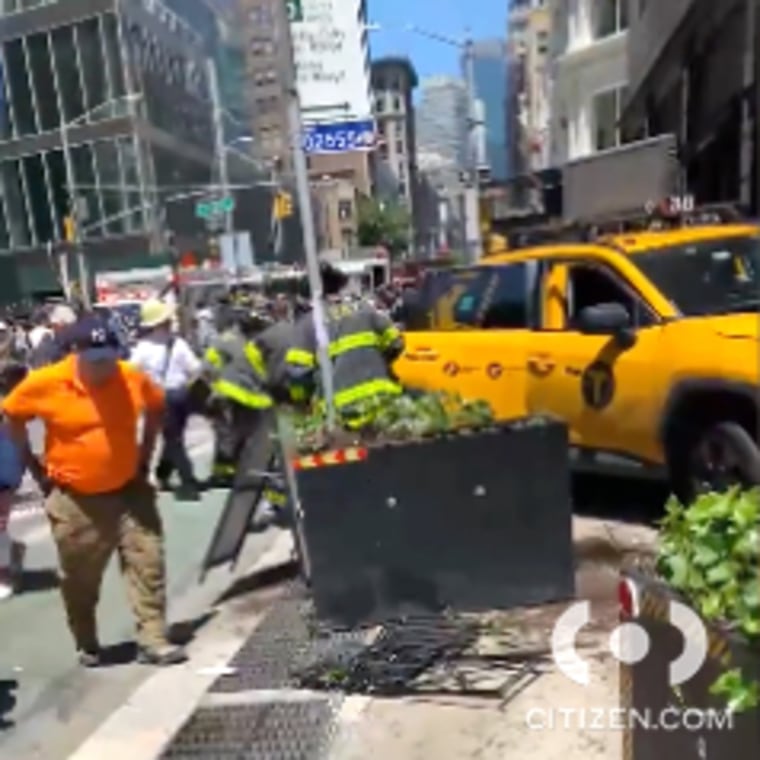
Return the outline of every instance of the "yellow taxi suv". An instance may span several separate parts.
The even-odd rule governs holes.
[[[476,266],[429,272],[419,290],[418,317],[405,333],[406,351],[394,369],[405,386],[460,393],[465,398],[487,400],[502,421],[532,413],[560,418],[568,425],[575,468],[582,470],[669,479],[674,493],[686,503],[703,491],[760,483],[760,452],[757,439],[760,386],[760,227],[752,224],[731,224],[617,235],[588,243],[563,243],[513,251],[487,259]]]

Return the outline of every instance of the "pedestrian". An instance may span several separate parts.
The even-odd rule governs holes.
[[[180,500],[195,501],[200,500],[200,490],[185,443],[185,434],[191,411],[189,395],[191,386],[201,373],[202,364],[185,339],[173,332],[173,323],[176,311],[175,306],[156,300],[142,303],[140,319],[141,336],[131,354],[131,363],[150,376],[152,380],[165,391],[166,407],[162,431],[163,443],[155,475],[162,489],[169,490],[172,477],[175,473],[181,482],[175,492],[175,497]]]
[[[392,371],[392,364],[404,351],[403,336],[387,315],[383,314],[364,301],[348,304],[342,302],[339,295],[347,283],[345,275],[329,265],[323,265],[321,272],[324,291],[328,298],[326,313],[326,330],[333,377],[334,395],[333,404],[344,427],[357,430],[371,424],[384,401],[403,392]],[[294,331],[294,341],[287,353],[286,359],[293,398],[308,398],[321,392],[318,374],[317,335],[312,314],[305,314],[298,319]]]
[[[29,332],[28,339],[29,345],[32,351],[37,349],[44,339],[54,336],[47,310],[43,308],[39,308],[32,317],[33,327]]]
[[[96,609],[102,578],[112,554],[117,551],[137,625],[138,661],[163,666],[185,661],[185,652],[167,641],[163,534],[155,491],[146,479],[161,423],[165,394],[146,374],[118,359],[119,341],[100,317],[85,313],[69,333],[71,353],[61,361],[30,373],[5,399],[3,405],[15,443],[23,453],[28,466],[48,493],[45,506],[60,560],[61,590],[69,625],[82,665],[95,668],[102,660],[96,622]],[[45,424],[45,462],[36,462],[29,447],[27,423],[37,418]],[[142,418],[142,432],[138,443],[138,425]]]
[[[48,319],[49,330],[43,332],[40,336],[37,345],[32,347],[30,358],[30,366],[35,369],[59,361],[67,355],[68,349],[66,338],[66,333],[76,322],[77,318],[73,308],[66,304],[58,304],[51,310]]]
[[[14,494],[21,485],[24,469],[21,455],[15,444],[8,423],[0,416],[0,602],[10,599],[14,592],[14,560],[15,548],[13,540],[8,531],[8,526]],[[6,369],[0,376],[0,400],[23,379],[25,372],[10,371]]]

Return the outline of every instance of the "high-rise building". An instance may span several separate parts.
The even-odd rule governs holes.
[[[550,164],[551,68],[551,16],[545,0],[513,0],[509,11],[507,36],[509,68],[508,128],[509,138],[508,154],[513,176],[546,169]]]
[[[621,128],[622,109],[626,99],[628,54],[628,0],[552,0],[553,107],[552,112],[552,163],[558,165],[628,142],[628,136]]]
[[[408,58],[388,57],[372,61],[372,82],[376,127],[379,141],[377,154],[378,174],[392,180],[390,187],[376,180],[376,191],[380,193],[387,191],[400,198],[413,212],[413,191],[415,186],[417,169],[413,93],[418,83],[416,72]]]
[[[85,3],[55,2],[3,13],[0,28],[4,92],[0,136],[0,251],[13,252],[19,264],[22,284],[29,291],[55,288],[46,246],[62,247],[65,219],[76,206],[80,219],[79,231],[93,271],[121,265],[124,257],[148,252],[151,236],[163,222],[156,187],[208,183],[214,150],[206,62],[209,52],[202,34],[165,5],[157,2],[93,2]],[[180,239],[199,246],[205,242],[204,230],[191,209],[163,204]]]
[[[58,289],[49,253],[65,253],[73,277],[77,266],[72,245],[66,241],[67,219],[74,211],[90,276],[100,270],[146,265],[161,259],[153,254],[165,248],[164,233],[171,231],[180,250],[192,250],[202,255],[210,249],[209,229],[194,213],[198,198],[187,191],[212,182],[218,158],[215,147],[208,59],[217,57],[220,33],[216,16],[202,0],[173,0],[172,6],[159,0],[61,1],[4,5],[0,19],[0,254],[14,254],[23,288],[27,293]],[[269,232],[268,224],[252,198],[237,197],[236,227],[252,231],[257,250]],[[261,229],[250,228],[261,218]]]
[[[252,120],[251,125],[257,156],[266,162],[275,162],[286,172],[291,165],[290,144],[287,110],[289,88],[294,80],[293,51],[286,5],[282,0],[238,0],[239,19],[247,44],[247,79],[251,97]]]
[[[509,172],[507,149],[507,50],[505,41],[500,39],[476,41],[473,46],[473,62],[476,97],[482,102],[484,107],[485,147],[486,158],[493,179],[506,179]]]
[[[423,80],[420,87],[420,97],[416,112],[417,143],[419,152],[440,157],[445,162],[457,168],[465,168],[467,160],[467,127],[468,107],[467,90],[464,82],[457,78],[439,76]]]

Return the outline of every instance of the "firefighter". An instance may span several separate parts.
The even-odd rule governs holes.
[[[347,277],[330,265],[323,265],[321,271],[323,287],[327,302],[325,315],[328,340],[328,350],[332,366],[335,408],[343,425],[349,429],[358,430],[372,423],[378,410],[388,398],[400,395],[402,390],[390,367],[404,350],[403,335],[389,318],[362,300],[351,303],[341,303],[340,293],[347,283]],[[285,357],[294,397],[308,398],[319,391],[318,385],[316,332],[311,314],[305,314],[297,320],[294,330],[293,343]]]
[[[272,410],[274,403],[266,387],[266,370],[261,353],[256,345],[250,339],[251,320],[246,314],[237,313],[233,325],[227,324],[227,328],[204,354],[205,374],[209,379],[213,393],[212,414],[216,437],[216,447],[212,476],[212,484],[221,487],[233,486],[240,480],[238,466],[243,449],[250,434]]]

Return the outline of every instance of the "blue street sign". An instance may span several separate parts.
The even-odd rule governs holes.
[[[304,127],[303,142],[304,151],[308,154],[333,153],[361,150],[372,150],[376,143],[374,122],[371,118],[363,120],[355,120],[337,123],[309,124]]]

